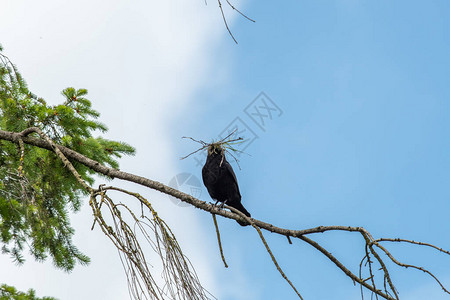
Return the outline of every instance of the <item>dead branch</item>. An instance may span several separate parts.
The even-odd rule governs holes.
[[[400,299],[385,262],[380,254],[384,254],[392,261],[399,266],[407,268],[414,268],[422,271],[433,277],[447,294],[449,292],[434,274],[423,268],[403,263],[394,258],[386,248],[380,244],[384,242],[401,242],[434,248],[445,254],[450,255],[450,252],[431,244],[403,239],[382,238],[374,239],[370,233],[362,227],[342,226],[320,226],[307,229],[295,230],[277,227],[271,224],[252,218],[248,218],[235,212],[224,210],[156,181],[129,173],[107,167],[68,148],[55,144],[43,135],[37,128],[30,128],[19,133],[0,130],[0,139],[18,144],[21,142],[55,152],[63,161],[68,168],[72,170],[70,161],[76,161],[103,175],[136,183],[175,197],[200,209],[213,214],[251,224],[258,232],[262,229],[288,237],[297,238],[309,244],[324,255],[348,276],[352,281],[369,290],[378,298],[378,296],[387,299]],[[365,255],[361,261],[359,277],[354,274],[334,256],[317,242],[311,239],[308,235],[330,231],[358,232],[362,236],[365,247]],[[107,197],[103,196],[103,201],[94,205],[95,217],[99,218],[98,211],[103,203],[107,203],[111,212],[117,216],[116,208],[120,206],[132,214],[123,204],[113,204]],[[372,271],[375,267],[382,270],[384,290],[377,289],[374,272]],[[132,193],[126,192],[137,198],[151,210],[148,201]],[[368,266],[369,277],[363,278],[362,270],[363,262],[365,262],[364,266]],[[120,243],[121,238],[114,238],[119,249],[125,249],[124,245]],[[103,225],[105,233],[113,236],[109,225]],[[39,137],[29,136],[32,132],[37,132]],[[117,224],[118,228],[126,232],[122,224]],[[97,190],[92,193],[97,196],[103,194]],[[96,221],[101,223],[101,218]],[[173,259],[178,262],[178,257]],[[110,187],[109,189],[119,189]],[[372,261],[371,257],[376,258]],[[143,270],[142,274],[147,273]],[[66,162],[63,157],[67,158]],[[76,169],[74,173],[76,177]]]
[[[301,300],[303,300],[302,296],[300,294],[296,288],[292,283],[287,277],[284,272],[279,265],[268,244],[261,231],[259,227],[255,225],[253,221],[248,217],[240,211],[230,206],[224,204],[225,208],[226,208],[246,219],[246,221],[250,223],[255,229],[259,235],[260,238],[265,247],[273,262],[278,271],[281,275],[288,283],[292,288]]]
[[[229,34],[236,44],[238,43],[234,36],[233,35],[229,27],[223,10],[221,1],[220,0],[216,0],[218,1],[219,8],[221,12],[222,17],[227,30]],[[256,22],[254,20],[250,18],[232,5],[229,0],[226,0],[227,3],[229,7],[230,7],[234,10],[239,14],[248,20],[252,22]]]
[[[213,220],[215,226],[216,232],[219,248],[219,249],[223,263],[225,268],[228,268],[228,266],[226,262],[225,257],[223,253],[223,251],[220,234],[218,226],[217,221],[215,214],[212,214]]]
[[[110,239],[119,251],[120,257],[127,277],[130,294],[134,299],[167,299],[167,295],[172,299],[200,300],[211,299],[208,292],[203,288],[190,262],[184,255],[174,235],[164,221],[160,218],[147,199],[136,193],[110,186],[106,187],[102,186],[97,190],[93,191],[89,203],[93,211],[94,219],[100,226],[105,235]],[[162,264],[162,275],[165,283],[163,287],[159,287],[147,260],[147,256],[141,245],[142,241],[146,242],[159,257]],[[107,193],[109,191],[116,191],[136,198],[144,206],[148,208],[149,218],[143,210],[139,219],[128,206],[121,202],[114,201]],[[106,216],[111,217],[113,222],[106,222]],[[103,203],[106,208],[106,215],[102,208]]]

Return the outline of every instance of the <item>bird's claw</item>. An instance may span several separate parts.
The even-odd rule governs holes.
[[[225,203],[226,205],[227,200],[222,203],[219,205],[217,205],[219,201],[220,200],[217,200],[214,205],[215,206],[219,208],[220,209],[224,209]]]
[[[225,203],[226,205],[227,200],[222,203],[221,204],[219,207],[222,209],[224,209]]]

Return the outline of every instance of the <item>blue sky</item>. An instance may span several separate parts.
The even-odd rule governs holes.
[[[216,135],[238,115],[246,121],[243,109],[263,90],[283,111],[283,115],[268,122],[266,133],[247,121],[260,138],[245,150],[252,156],[243,156],[237,173],[245,205],[254,217],[288,228],[306,228],[321,225],[352,225],[365,227],[377,237],[400,237],[431,242],[446,248],[450,247],[448,214],[450,207],[448,183],[450,178],[449,142],[450,118],[450,56],[449,23],[450,3],[443,1],[290,1],[276,4],[250,2],[244,11],[256,21],[255,25],[238,17],[231,28],[239,42],[238,47],[230,43],[216,52],[216,58],[227,57],[232,65],[232,73],[226,85],[198,91],[206,106],[201,113],[195,114],[196,123],[192,132],[203,138]],[[266,234],[285,271],[307,299],[357,299],[360,290],[320,254],[299,242],[290,245],[282,238]],[[241,263],[249,283],[261,289],[257,299],[294,299],[294,295],[276,271],[253,230],[246,228],[242,230],[231,224],[224,234],[225,250],[244,245]],[[450,283],[450,258],[428,250],[406,245],[389,245],[402,261],[431,267],[445,282]],[[316,237],[356,272],[363,248],[359,236],[346,233],[327,233]],[[415,290],[424,285],[440,293],[440,288],[416,270],[400,270],[392,265],[393,276],[404,299],[424,299]],[[448,295],[436,293],[432,299],[448,299]]]
[[[446,1],[291,1],[279,3],[260,3],[249,1],[237,6],[257,22],[251,23],[230,10],[226,10],[230,27],[239,42],[236,46],[227,34],[215,1],[194,3],[175,0],[167,3],[114,1],[106,9],[100,1],[84,1],[58,6],[55,1],[44,1],[38,5],[17,1],[7,1],[9,7],[0,13],[0,34],[6,54],[17,64],[33,91],[51,103],[61,101],[58,92],[68,86],[88,88],[92,100],[110,129],[108,137],[125,141],[137,147],[137,156],[123,159],[121,169],[167,183],[178,173],[189,172],[201,179],[201,170],[192,159],[178,160],[197,148],[196,144],[180,137],[189,136],[208,141],[216,137],[238,116],[259,136],[246,150],[240,161],[241,170],[234,164],[245,206],[255,218],[283,227],[301,229],[322,225],[364,226],[376,237],[399,237],[429,242],[449,250],[450,173],[449,142],[450,116],[450,46],[449,27],[450,3]],[[276,270],[254,230],[240,227],[233,221],[219,219],[224,250],[230,268],[223,268],[217,247],[211,217],[195,209],[176,206],[164,196],[137,189],[152,200],[179,237],[182,246],[195,265],[202,281],[220,299],[295,299],[295,295]],[[29,261],[19,269],[5,257],[1,257],[0,281],[26,288],[33,287],[42,295],[51,295],[66,299],[81,299],[108,291],[108,299],[124,299],[126,287],[117,255],[101,233],[91,232],[90,214],[87,206],[73,218],[78,234],[75,239],[93,260],[91,265],[68,274],[53,269],[51,263],[40,264]],[[285,238],[264,233],[283,270],[306,299],[360,299],[359,288],[320,253],[298,240],[290,246]],[[418,271],[401,269],[389,265],[401,299],[449,299],[430,278]],[[450,257],[412,245],[387,245],[400,261],[426,266],[450,287]],[[356,273],[363,251],[361,238],[355,234],[334,232],[312,236]],[[263,91],[284,113],[268,121],[264,132],[243,111]],[[104,286],[89,287],[95,276],[106,276]],[[210,201],[204,188],[200,199]],[[80,22],[72,22],[75,14]]]

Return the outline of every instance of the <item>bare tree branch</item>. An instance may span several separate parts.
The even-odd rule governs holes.
[[[221,1],[219,0],[217,0],[222,16],[224,23],[229,34],[236,44],[238,43],[234,36],[233,35],[229,27],[223,10]],[[248,20],[252,22],[254,22],[256,21],[250,18],[232,5],[229,0],[226,0],[227,3],[229,7],[230,7],[234,10],[239,14]]]
[[[377,297],[379,296],[386,299],[399,299],[398,293],[392,280],[386,264],[380,254],[384,254],[397,265],[406,268],[414,268],[422,271],[433,277],[445,292],[450,294],[449,292],[434,274],[424,268],[400,262],[380,243],[385,242],[401,242],[434,248],[442,253],[450,255],[450,251],[445,250],[429,243],[417,242],[412,240],[385,238],[374,239],[370,233],[362,227],[344,226],[320,226],[308,229],[296,230],[281,228],[253,218],[249,218],[233,209],[228,207],[231,211],[227,211],[213,205],[197,199],[189,195],[153,180],[104,166],[97,162],[84,156],[77,152],[65,147],[55,144],[37,128],[31,127],[19,133],[0,130],[0,140],[4,140],[19,144],[24,143],[52,151],[56,153],[76,176],[76,171],[69,161],[76,161],[97,172],[112,178],[116,178],[142,185],[177,198],[209,213],[240,221],[252,225],[262,237],[261,229],[288,237],[297,238],[309,244],[324,255],[355,283],[369,290]],[[306,236],[317,233],[323,233],[329,231],[335,231],[356,232],[360,233],[365,243],[365,255],[359,265],[359,276],[355,275],[336,257],[318,243]],[[377,288],[373,271],[374,266],[382,270],[383,275],[384,291]],[[368,266],[369,275],[363,278],[362,269],[363,264]],[[133,194],[140,201],[150,208],[148,201]],[[98,212],[102,202],[93,205],[93,210]],[[112,213],[117,214],[114,210],[118,205],[109,203]],[[38,133],[40,138],[29,135],[32,133]],[[94,191],[93,195],[102,195],[100,191]],[[118,237],[116,246],[122,247]],[[108,198],[102,196],[103,201],[109,202]],[[108,227],[104,227],[105,231],[110,234]],[[77,178],[84,187],[82,179]],[[277,266],[272,253],[272,258]],[[373,262],[371,257],[376,258]],[[267,250],[269,245],[265,244]],[[96,220],[101,223],[101,219]],[[110,187],[110,189],[119,189]],[[299,293],[295,290],[300,297]]]
[[[229,209],[233,212],[239,215],[247,220],[255,229],[258,233],[260,238],[263,243],[273,262],[277,269],[281,275],[288,283],[292,288],[301,300],[303,300],[303,298],[300,294],[296,288],[292,283],[287,277],[284,272],[279,265],[269,246],[261,231],[258,226],[255,225],[252,220],[240,211],[230,206],[226,205],[225,204],[225,208]]]
[[[396,238],[395,239],[389,238],[381,238],[374,241],[377,242],[400,242],[415,244],[417,245],[430,247],[435,249],[446,254],[450,255],[450,251],[445,250],[434,245],[427,243],[411,240]]]
[[[215,225],[217,238],[220,252],[223,263],[225,268],[228,268],[228,266],[226,262],[225,257],[223,253],[223,251],[220,234],[218,226],[217,221],[215,214],[212,214],[214,225]]]

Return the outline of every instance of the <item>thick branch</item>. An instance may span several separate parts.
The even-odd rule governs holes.
[[[110,177],[124,180],[148,187],[177,198],[198,208],[231,219],[238,220],[242,222],[247,222],[243,217],[210,204],[204,201],[199,200],[187,194],[165,185],[157,181],[152,180],[136,175],[101,165],[100,163],[85,156],[73,150],[57,144],[58,149],[69,159],[76,161],[84,165],[97,172]],[[366,231],[361,227],[339,226],[320,226],[313,228],[301,230],[293,230],[281,228],[265,222],[251,218],[255,225],[265,230],[287,236],[296,237],[298,238],[306,234],[319,233],[335,230],[342,231],[355,231],[359,232]],[[21,133],[11,132],[0,130],[0,139],[16,143],[20,140],[27,144],[35,146],[52,151],[52,145],[45,140],[26,135],[33,131],[33,128],[30,128]]]

